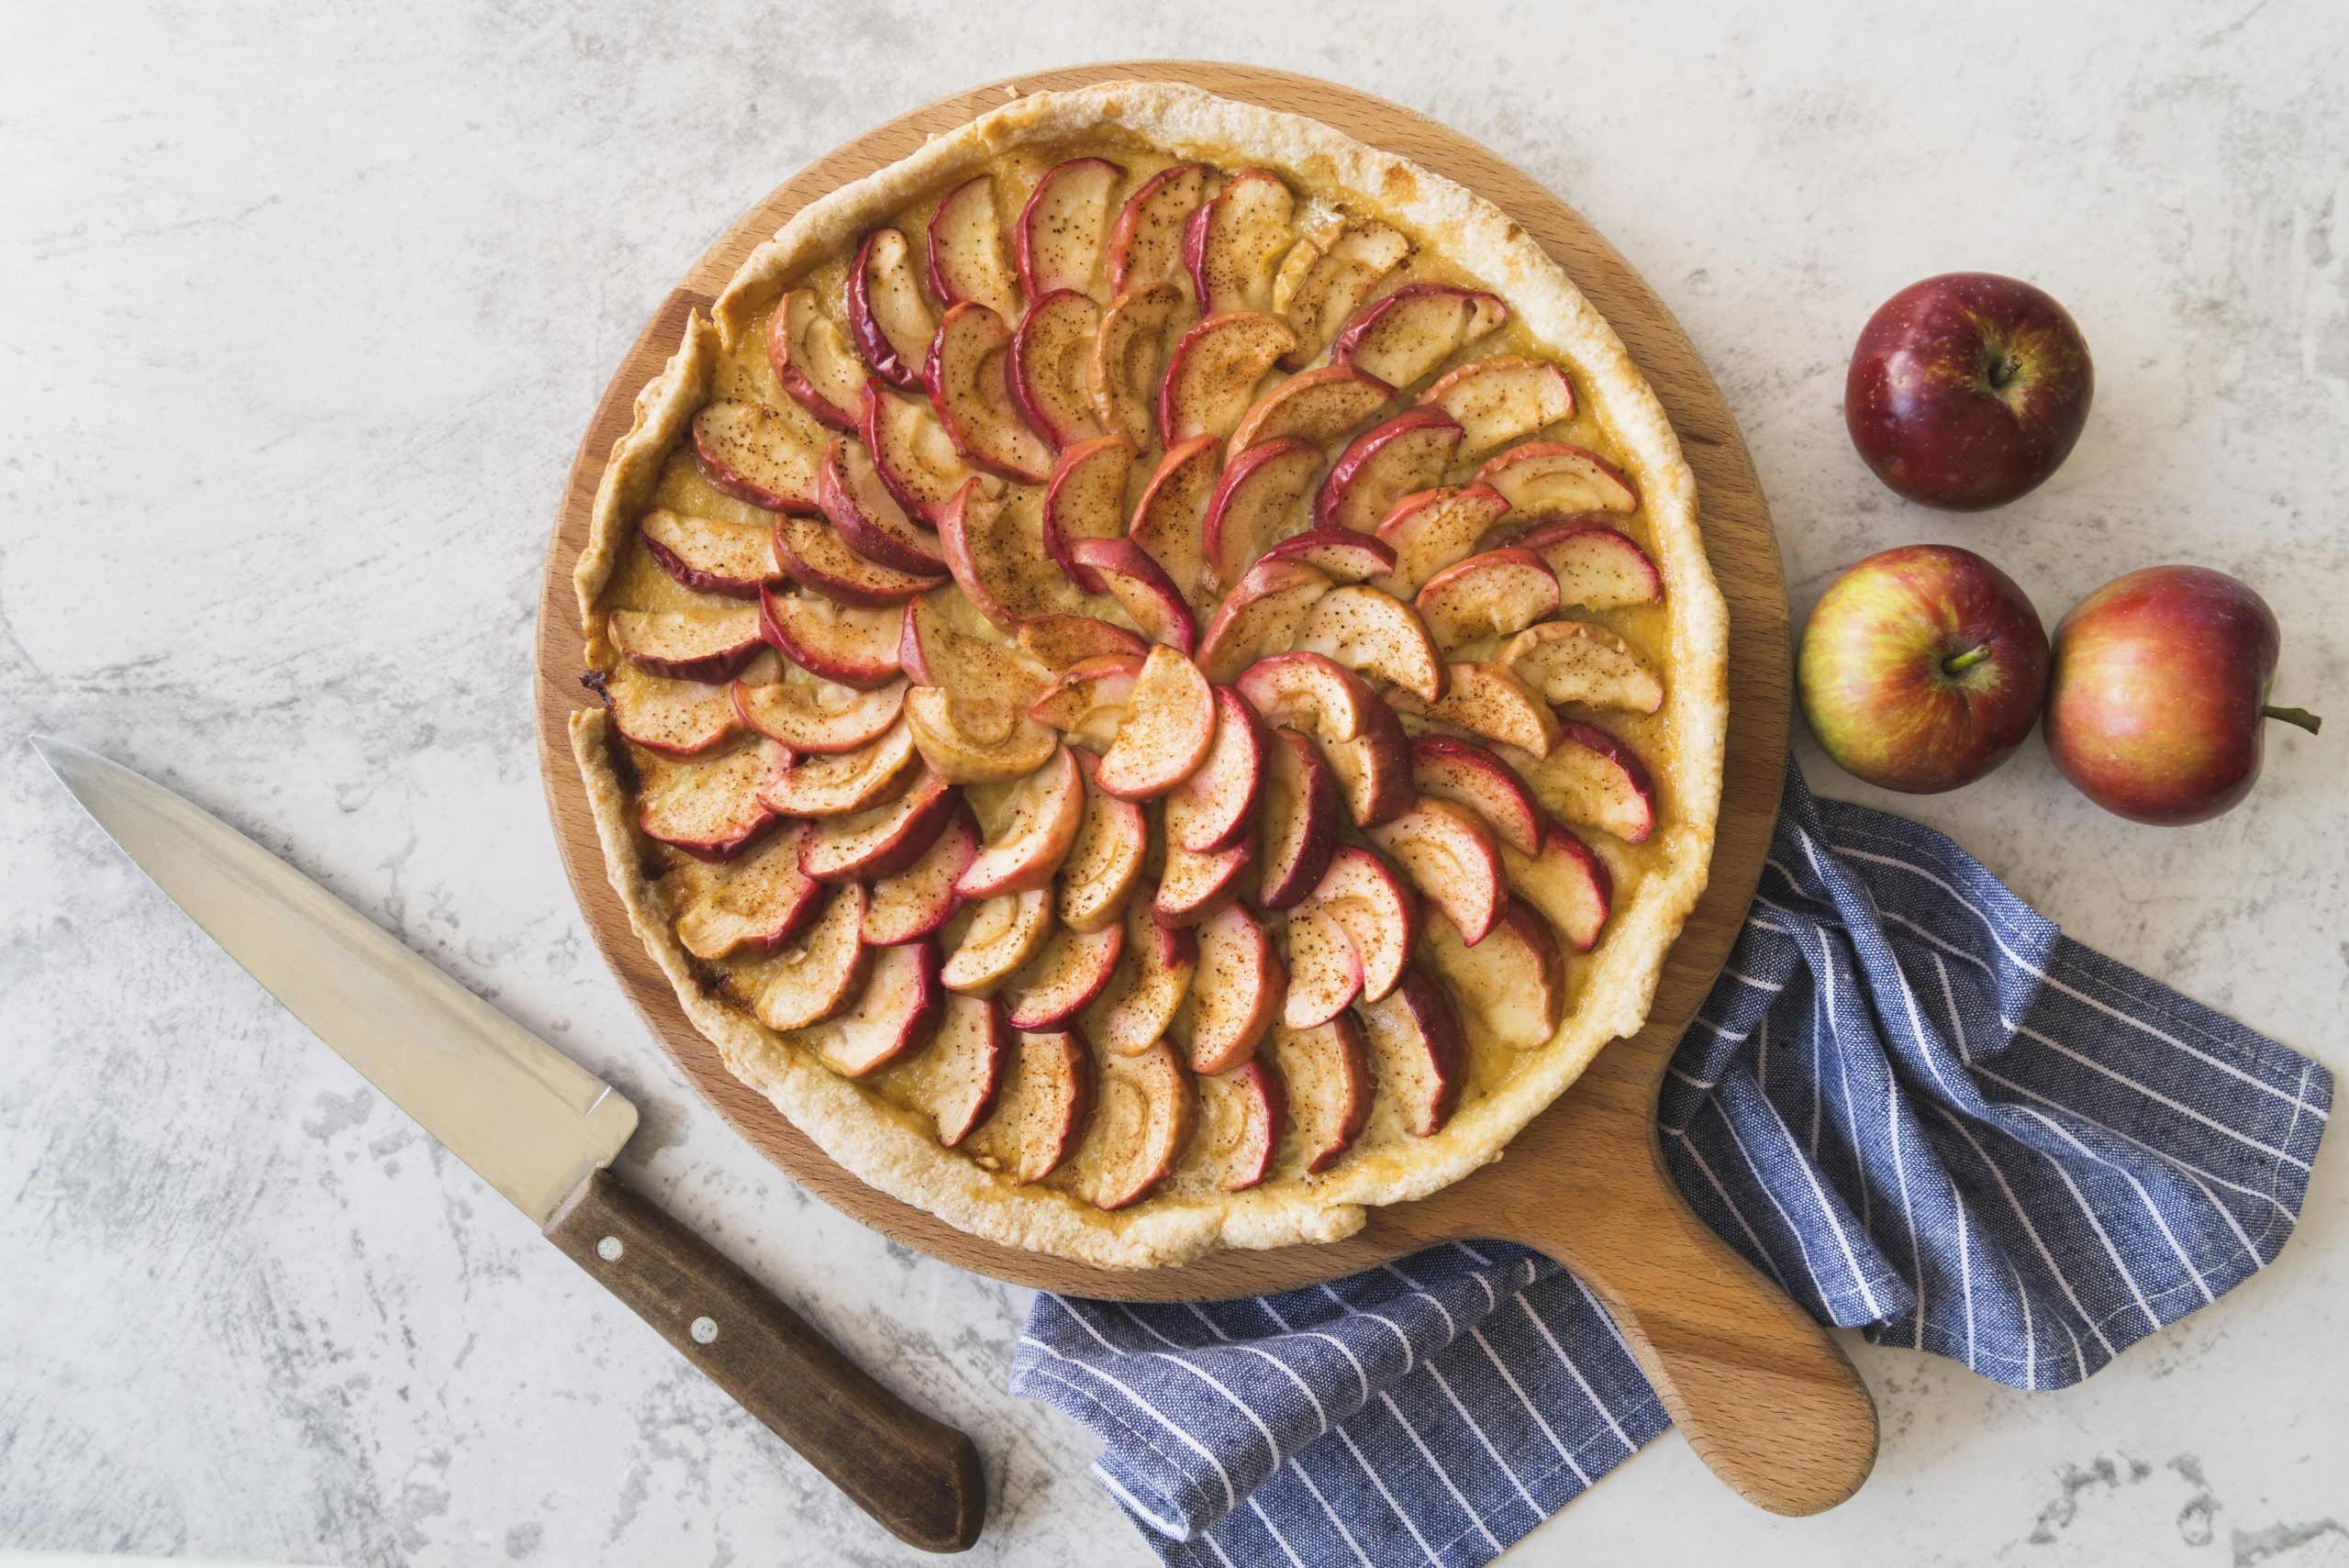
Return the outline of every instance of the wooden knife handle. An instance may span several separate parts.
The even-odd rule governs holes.
[[[961,1551],[975,1543],[983,1521],[986,1497],[976,1449],[966,1434],[911,1407],[878,1383],[730,1261],[605,1170],[598,1170],[567,1199],[544,1229],[549,1239],[883,1526],[908,1543],[930,1551]]]

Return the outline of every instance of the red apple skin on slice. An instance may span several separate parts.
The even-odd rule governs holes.
[[[1252,835],[1224,850],[1202,855],[1168,845],[1152,910],[1153,919],[1168,927],[1195,927],[1231,904],[1240,893],[1255,851]]]
[[[1612,880],[1605,863],[1564,824],[1544,817],[1538,854],[1527,857],[1504,840],[1503,855],[1511,890],[1546,918],[1562,941],[1577,952],[1589,952],[1596,945],[1611,911]]]
[[[1427,735],[1411,743],[1411,775],[1414,789],[1422,795],[1455,802],[1477,812],[1502,845],[1524,856],[1537,853],[1544,828],[1545,817],[1516,771],[1482,745],[1450,736]]]
[[[656,562],[683,586],[693,592],[740,599],[753,599],[782,574],[774,554],[771,528],[762,526],[685,516],[656,507],[640,517],[638,530]]]
[[[1408,693],[1391,693],[1389,702],[1396,711],[1453,726],[1483,739],[1514,747],[1538,759],[1547,757],[1560,741],[1560,721],[1542,695],[1505,663],[1468,661],[1451,663],[1448,693],[1441,702],[1425,705]]]
[[[1497,657],[1550,702],[1653,714],[1662,706],[1665,692],[1657,674],[1625,640],[1605,627],[1576,620],[1553,620],[1531,627],[1511,638]]]
[[[1166,1176],[1192,1137],[1197,1105],[1188,1076],[1171,1049],[1162,1042],[1134,1057],[1112,1056],[1097,1066],[1097,1096],[1085,1163],[1093,1167],[1085,1195],[1096,1207],[1111,1213],[1143,1200]]]
[[[1009,500],[987,494],[974,478],[948,505],[940,517],[940,534],[953,581],[982,616],[1006,635],[1015,635],[1021,622],[1037,616],[1058,613],[1079,599],[1064,577],[1051,566],[1039,539],[1027,534],[1028,515]]]
[[[807,1042],[829,1068],[851,1079],[863,1079],[928,1048],[943,1022],[946,995],[939,982],[940,954],[935,940],[928,940],[876,951],[863,986],[850,1007],[807,1032]]]
[[[990,176],[983,173],[952,189],[940,203],[927,229],[928,261],[931,285],[949,306],[974,304],[1007,320],[1018,317],[1022,306],[1016,279],[1004,256],[1003,239]]]
[[[1080,539],[1119,537],[1124,533],[1127,520],[1125,495],[1136,451],[1122,435],[1109,434],[1065,445],[1048,482],[1041,513],[1042,539],[1048,551],[1082,590],[1089,594],[1106,593],[1098,579],[1075,562],[1072,546]]]
[[[1212,436],[1200,435],[1168,450],[1147,482],[1134,508],[1130,538],[1154,559],[1189,603],[1205,599],[1208,574],[1205,539],[1205,518],[1216,488],[1218,443]]]
[[[938,585],[940,576],[910,573],[878,565],[857,554],[830,524],[815,518],[787,516],[779,519],[775,532],[776,553],[788,573],[804,587],[851,608],[884,608],[898,605]]]
[[[1087,390],[1086,372],[1099,327],[1100,306],[1085,294],[1065,288],[1039,297],[1013,336],[1009,355],[1009,384],[1025,420],[1053,447],[1064,447],[1100,436],[1104,432]]]
[[[939,1143],[943,1147],[955,1148],[990,1118],[999,1102],[1002,1083],[1012,1053],[1012,1035],[999,1005],[991,998],[976,998],[950,994],[944,999],[940,1028],[928,1053],[931,1061],[925,1076]]]
[[[1123,951],[1123,928],[1115,922],[1090,934],[1061,928],[1049,938],[1041,952],[1010,980],[1003,993],[1009,1022],[1017,1029],[1032,1031],[1060,1028],[1079,1017],[1108,985]]]
[[[1653,832],[1656,817],[1655,790],[1647,766],[1627,744],[1603,729],[1576,720],[1563,720],[1557,746],[1529,779],[1542,804],[1572,821],[1603,830],[1628,843],[1642,843]]]
[[[1559,940],[1547,920],[1521,899],[1510,898],[1486,937],[1470,947],[1447,917],[1430,920],[1420,952],[1444,978],[1456,1006],[1467,1017],[1476,1040],[1520,1052],[1542,1047],[1554,1036],[1563,1018],[1565,1003],[1564,961]]]
[[[1404,411],[1354,439],[1332,465],[1316,501],[1316,526],[1372,534],[1401,497],[1438,486],[1464,435],[1458,424],[1441,409],[1420,407]]]
[[[875,374],[895,386],[910,391],[921,389],[921,369],[937,324],[915,272],[911,248],[901,230],[885,227],[868,234],[851,267],[846,286],[846,303],[852,338],[859,355]]]
[[[1419,894],[1449,919],[1467,946],[1482,942],[1499,918],[1508,895],[1508,884],[1497,838],[1484,819],[1467,806],[1435,797],[1420,797],[1406,811],[1366,835],[1405,873]]]
[[[794,757],[763,789],[762,801],[778,816],[814,817],[844,816],[873,807],[896,795],[908,783],[918,760],[908,728],[902,721],[865,745],[846,752]]]
[[[729,604],[726,607],[663,612],[613,610],[606,620],[607,638],[614,649],[632,665],[649,674],[674,680],[711,684],[729,679],[751,662],[763,646],[755,606]]]
[[[759,740],[716,756],[669,764],[649,777],[640,793],[639,828],[648,837],[701,860],[725,861],[742,851],[775,825],[776,819],[760,799],[763,787],[787,762],[788,753],[770,741]]]
[[[822,316],[814,290],[803,288],[786,291],[769,316],[764,343],[771,367],[785,393],[822,426],[851,434],[856,430],[862,407],[862,388],[868,373],[832,323]]]
[[[734,705],[743,725],[783,745],[796,754],[836,754],[855,751],[879,739],[899,720],[906,688],[901,683],[867,691],[824,682],[785,682],[758,685],[738,681],[731,689]]]
[[[936,528],[946,506],[975,475],[956,449],[926,397],[908,397],[891,391],[877,380],[867,384],[861,434],[883,484],[907,512]],[[989,485],[998,483],[989,476],[983,483]]]
[[[1307,1030],[1276,1029],[1256,1062],[1271,1058],[1285,1086],[1289,1129],[1281,1155],[1309,1174],[1326,1170],[1350,1149],[1366,1124],[1374,1102],[1367,1046],[1361,1023],[1351,1011],[1317,1029]]]
[[[1366,829],[1381,825],[1407,808],[1414,794],[1410,778],[1409,739],[1390,705],[1379,702],[1367,710],[1363,733],[1348,742],[1321,740],[1320,750],[1336,780],[1350,818],[1356,828]],[[1397,694],[1405,700],[1411,700],[1408,694]]]
[[[1336,780],[1312,740],[1293,729],[1275,729],[1268,743],[1259,824],[1262,861],[1257,904],[1267,910],[1286,910],[1304,901],[1322,878],[1336,850],[1344,806]]]
[[[1072,548],[1073,560],[1094,578],[1153,642],[1164,645],[1187,658],[1197,646],[1196,624],[1182,590],[1154,558],[1134,539],[1081,539]]]
[[[1184,239],[1192,217],[1208,198],[1207,168],[1196,162],[1172,166],[1149,178],[1125,202],[1112,228],[1107,249],[1108,272],[1113,298],[1135,288],[1162,284],[1176,284],[1186,297],[1193,287],[1184,255]]]
[[[1302,562],[1265,560],[1252,564],[1229,592],[1209,620],[1197,656],[1210,680],[1229,683],[1266,656],[1288,651],[1315,603],[1331,589],[1328,576]]]
[[[1556,613],[1561,604],[1557,579],[1538,555],[1521,549],[1507,548],[1481,552],[1438,572],[1421,585],[1413,602],[1431,636],[1447,655],[1482,638],[1511,636]]]
[[[1086,784],[1085,813],[1075,840],[1059,873],[1055,910],[1062,923],[1074,932],[1092,933],[1118,924],[1138,888],[1148,848],[1147,822],[1141,807],[1100,791],[1093,781],[1097,764],[1088,752],[1074,753]]]
[[[1559,586],[1561,606],[1597,610],[1661,604],[1664,586],[1654,563],[1636,542],[1611,526],[1580,517],[1537,522],[1512,540],[1515,546],[1538,555],[1550,569]]]
[[[1509,500],[1512,509],[1531,518],[1597,513],[1629,513],[1638,509],[1638,494],[1629,476],[1606,460],[1582,447],[1553,441],[1530,441],[1508,449],[1486,462],[1476,472],[1476,482],[1491,485]]]
[[[1201,1101],[1195,1154],[1221,1190],[1236,1193],[1259,1185],[1270,1173],[1288,1121],[1284,1084],[1264,1052],[1228,1072],[1195,1080]]]
[[[1123,435],[1140,451],[1152,444],[1156,430],[1154,410],[1173,340],[1187,306],[1185,290],[1171,284],[1158,284],[1120,292],[1105,313],[1086,371],[1086,387],[1104,429]]]
[[[1350,740],[1363,733],[1380,700],[1356,673],[1321,653],[1293,651],[1263,658],[1247,668],[1238,679],[1237,689],[1269,726],[1302,729],[1323,740]]]
[[[1315,527],[1272,546],[1257,562],[1289,562],[1311,566],[1339,584],[1361,583],[1383,577],[1392,573],[1397,563],[1393,549],[1373,536],[1347,528]]]
[[[1111,204],[1126,172],[1120,165],[1095,156],[1068,160],[1048,170],[1035,185],[1014,228],[1015,262],[1028,297],[1039,302],[1058,291],[1089,294],[1100,286]]]
[[[1074,1031],[1054,1031],[1047,1034],[1019,1034],[1008,1091],[995,1120],[1011,1138],[1014,1155],[1008,1173],[1016,1185],[1031,1185],[1054,1173],[1075,1152],[1093,1114],[1097,1074],[1092,1053]]]
[[[1211,686],[1188,658],[1163,644],[1152,648],[1125,717],[1096,775],[1100,788],[1120,798],[1138,801],[1157,798],[1176,787],[1201,764],[1213,740],[1218,713]]]
[[[1326,873],[1302,907],[1329,914],[1352,940],[1360,966],[1363,997],[1375,1001],[1387,995],[1403,976],[1422,927],[1418,905],[1403,878],[1381,856],[1359,846],[1341,845]]]
[[[731,990],[749,984],[756,988],[747,1001],[754,1017],[768,1028],[778,1031],[802,1029],[836,1015],[856,998],[870,974],[874,953],[858,938],[864,898],[863,889],[852,885],[829,890],[820,910],[796,942],[753,966],[729,984]]]
[[[1203,434],[1221,439],[1235,429],[1275,361],[1296,348],[1296,335],[1281,318],[1263,311],[1241,310],[1208,316],[1183,335],[1170,353],[1158,403],[1158,428],[1162,444],[1170,450],[1186,440]]]
[[[1279,383],[1252,405],[1230,437],[1230,452],[1235,456],[1264,441],[1293,437],[1322,449],[1361,429],[1390,405],[1396,394],[1387,384],[1350,365],[1335,364],[1303,371]]]
[[[1163,815],[1169,842],[1197,854],[1226,850],[1248,834],[1257,817],[1267,740],[1264,726],[1245,699],[1230,687],[1216,687],[1216,727],[1207,755],[1197,769],[1166,798]]]
[[[755,403],[725,400],[706,406],[692,420],[691,438],[696,465],[712,486],[729,495],[766,509],[813,517],[818,511],[815,491],[818,450],[804,442],[785,412]]]
[[[1486,485],[1471,484],[1464,486],[1443,486],[1399,496],[1376,528],[1377,537],[1392,548],[1397,562],[1393,573],[1376,584],[1400,598],[1409,598],[1442,571],[1473,556],[1482,539],[1509,510],[1506,499]]]
[[[1470,1055],[1456,1009],[1440,983],[1415,969],[1406,974],[1392,994],[1376,1003],[1357,1005],[1356,1016],[1360,1018],[1375,1084],[1395,1106],[1405,1131],[1414,1137],[1430,1137],[1442,1130],[1457,1106],[1466,1080]]]
[[[1343,927],[1330,913],[1309,906],[1294,912],[1283,926],[1288,978],[1280,1022],[1288,1029],[1313,1029],[1342,1015],[1363,991],[1363,959]]]
[[[646,673],[624,662],[601,681],[600,691],[611,711],[617,730],[628,741],[670,758],[685,758],[710,751],[738,732],[740,724],[732,706],[729,685],[673,681]]]
[[[901,872],[875,880],[869,887],[861,936],[867,944],[877,947],[894,946],[936,935],[953,917],[963,903],[953,887],[977,851],[980,839],[976,821],[967,804],[958,800],[946,826],[919,857]]]
[[[861,813],[815,821],[802,845],[801,870],[819,882],[874,881],[904,871],[919,858],[952,819],[959,797],[952,786],[933,772],[926,771],[897,798]]]
[[[713,962],[738,952],[772,953],[792,940],[817,917],[823,901],[823,890],[797,869],[798,840],[806,828],[794,822],[710,879],[709,884],[681,911],[675,927],[681,942],[696,957]]]
[[[1047,887],[1067,856],[1084,817],[1085,778],[1073,753],[1065,746],[1056,748],[1050,762],[1015,785],[1007,804],[1008,817],[1000,837],[985,842],[957,882],[956,894],[966,899],[977,899]]]
[[[1197,928],[1198,964],[1191,987],[1191,1034],[1187,1065],[1201,1074],[1228,1072],[1252,1057],[1278,1016],[1287,987],[1286,972],[1265,927],[1242,908],[1231,905]]]
[[[1162,1038],[1187,995],[1199,961],[1197,939],[1192,929],[1162,926],[1152,913],[1156,890],[1145,884],[1138,885],[1125,910],[1125,959],[1108,994],[1097,1004],[1088,1023],[1096,1041],[1119,1055],[1136,1055]]]
[[[885,485],[862,443],[838,437],[829,446],[818,477],[818,506],[852,550],[875,565],[933,579],[946,571],[941,541],[928,524],[915,521]]]
[[[1185,235],[1184,260],[1192,278],[1194,295],[1203,314],[1246,310],[1264,311],[1270,306],[1275,266],[1292,243],[1293,195],[1276,174],[1262,169],[1245,169],[1233,175],[1219,193],[1195,211]]]
[[[903,673],[899,654],[905,614],[902,605],[871,609],[846,607],[818,595],[768,590],[761,595],[761,629],[766,641],[791,662],[825,681],[862,690],[874,690],[892,683]]]
[[[1460,348],[1498,328],[1508,317],[1506,304],[1491,294],[1440,284],[1414,284],[1397,290],[1354,317],[1331,346],[1331,361],[1350,363],[1399,389],[1426,377]]]
[[[1276,539],[1296,530],[1289,525],[1304,520],[1326,462],[1319,449],[1296,438],[1282,438],[1258,444],[1230,459],[1208,506],[1203,529],[1204,547],[1217,586],[1230,587]]]
[[[1369,673],[1427,700],[1439,700],[1446,691],[1449,672],[1436,646],[1413,607],[1371,585],[1351,585],[1333,589],[1315,603],[1300,628],[1293,646],[1300,651],[1320,653],[1351,669]]]
[[[1053,929],[1049,895],[1041,890],[995,896],[976,904],[941,973],[947,988],[964,995],[990,995],[1041,951]]]
[[[971,462],[1013,482],[1040,484],[1048,480],[1054,455],[1048,443],[1028,426],[1013,396],[1010,380],[1011,333],[1003,317],[981,305],[964,302],[948,309],[925,364],[924,380],[940,419],[957,450]]]
[[[1467,434],[1460,455],[1469,459],[1574,417],[1576,403],[1565,369],[1552,361],[1501,356],[1471,361],[1443,375],[1420,396],[1421,405],[1442,407],[1457,420]]]
[[[1048,615],[1022,621],[1014,634],[1021,650],[1048,668],[1062,672],[1087,659],[1124,654],[1139,662],[1147,654],[1149,643],[1136,633],[1096,617],[1077,615]]]

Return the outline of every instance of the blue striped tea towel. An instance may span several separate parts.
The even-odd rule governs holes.
[[[1954,1359],[2019,1388],[2065,1387],[2272,1262],[2291,1231],[2331,1104],[2331,1074],[2315,1063],[2070,940],[1941,834],[1867,807],[1815,799],[1794,769],[1757,901],[1721,978],[1676,1053],[1658,1107],[1669,1165],[1686,1196],[1712,1227],[1823,1320]],[[1105,1440],[1095,1473],[1169,1564],[1484,1564],[1665,1428],[1668,1420],[1598,1304],[1568,1273],[1514,1245],[1445,1246],[1327,1286],[1241,1302],[1152,1307],[1040,1296],[1014,1361],[1012,1389],[1067,1411]]]

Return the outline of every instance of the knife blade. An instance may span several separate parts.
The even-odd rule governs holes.
[[[966,1435],[902,1403],[732,1262],[614,1177],[607,1168],[637,1128],[633,1104],[249,837],[160,784],[83,747],[36,734],[31,746],[103,830],[238,963],[321,1039],[729,1393],[896,1535],[928,1551],[960,1551],[976,1540],[985,1500],[975,1449]]]

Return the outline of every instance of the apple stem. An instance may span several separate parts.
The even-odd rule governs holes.
[[[1943,662],[1942,668],[1945,674],[1953,675],[1959,674],[1987,658],[1990,652],[1988,645],[1981,645],[1947,658]]]
[[[2302,709],[2264,706],[2260,711],[2265,717],[2288,722],[2313,734],[2320,733],[2321,720],[2320,717]]]

